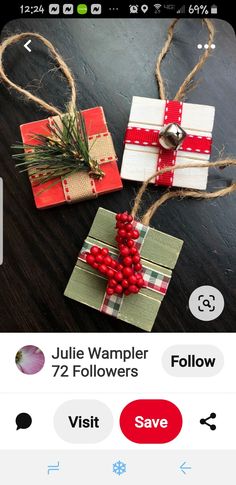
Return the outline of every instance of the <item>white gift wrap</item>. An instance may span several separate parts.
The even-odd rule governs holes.
[[[154,174],[157,168],[159,147],[155,147],[136,145],[126,143],[123,156],[121,172],[121,178],[136,181],[144,181]],[[166,102],[167,101],[134,96],[132,102],[128,126],[161,130],[163,125]],[[202,105],[187,103],[183,103],[181,127],[189,134],[200,136],[212,137],[212,133],[214,121],[215,109],[213,106]],[[207,187],[208,168],[187,168],[174,171],[173,180],[173,186],[187,188],[199,189],[203,190]],[[210,160],[210,154],[204,154],[193,152],[177,151],[176,163],[181,164],[196,162],[203,163]]]

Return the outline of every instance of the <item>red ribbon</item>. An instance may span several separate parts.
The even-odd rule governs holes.
[[[128,127],[126,131],[124,143],[145,146],[151,146],[159,148],[157,164],[157,170],[160,170],[168,166],[175,165],[177,154],[177,150],[168,150],[162,147],[159,142],[159,132],[160,130],[135,127]],[[210,154],[211,150],[212,138],[210,137],[187,134],[187,135],[178,150],[183,151],[205,154]],[[181,126],[183,103],[178,101],[171,101],[167,100],[166,103],[164,115],[163,126],[173,123],[177,123]],[[172,186],[174,171],[170,171],[157,177],[155,182],[157,185]]]

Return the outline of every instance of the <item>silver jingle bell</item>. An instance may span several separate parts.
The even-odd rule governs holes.
[[[159,141],[162,147],[169,150],[177,150],[187,135],[187,133],[185,132],[181,126],[176,123],[171,123],[167,125],[166,125],[160,130],[159,135]]]

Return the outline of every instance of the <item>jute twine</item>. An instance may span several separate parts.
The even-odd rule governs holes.
[[[55,61],[60,70],[63,74],[67,81],[71,91],[71,98],[69,102],[67,107],[67,111],[74,112],[76,105],[76,86],[75,81],[73,75],[71,71],[61,56],[50,41],[40,34],[31,32],[25,32],[19,34],[13,35],[5,39],[0,45],[0,77],[5,84],[16,91],[20,94],[24,96],[28,101],[33,101],[41,107],[50,112],[57,115],[62,115],[62,112],[56,107],[46,102],[42,99],[40,97],[36,96],[29,91],[23,88],[12,81],[10,79],[5,72],[4,66],[3,57],[5,51],[8,47],[17,43],[27,38],[35,38],[43,43],[47,47],[50,54]]]
[[[173,99],[177,101],[181,101],[187,93],[196,87],[197,83],[196,83],[191,86],[192,81],[193,81],[195,76],[202,68],[208,58],[209,58],[211,50],[211,46],[214,40],[215,33],[215,29],[213,23],[208,19],[203,19],[203,24],[207,27],[208,35],[208,47],[200,57],[197,63],[189,73],[183,82]],[[179,19],[175,19],[170,25],[167,32],[167,37],[164,45],[161,51],[158,56],[157,60],[156,69],[156,77],[158,85],[159,91],[160,99],[167,99],[166,93],[165,84],[161,71],[161,66],[162,62],[169,51],[173,40],[174,33],[175,27]]]
[[[168,190],[148,208],[144,215],[140,219],[144,225],[149,225],[152,217],[158,208],[170,199],[181,198],[212,199],[228,195],[236,191],[236,183],[232,183],[228,187],[211,192],[197,190],[187,189]],[[133,217],[138,217],[138,213],[141,208],[142,199],[149,183],[156,179],[156,177],[170,171],[189,168],[199,168],[218,167],[223,168],[231,166],[236,166],[236,159],[230,159],[219,160],[215,162],[207,163],[192,163],[178,164],[158,170],[147,180],[143,182],[136,196],[133,207],[132,212]],[[207,27],[208,35],[208,47],[200,57],[197,63],[190,72],[185,79],[175,95],[174,100],[182,101],[186,94],[196,87],[197,83],[193,84],[193,80],[195,76],[203,66],[210,55],[211,47],[214,40],[215,30],[213,23],[208,19],[203,19],[203,23]],[[173,41],[174,32],[178,19],[175,19],[170,25],[167,32],[167,37],[163,47],[157,59],[156,72],[155,71],[160,97],[160,99],[166,99],[166,92],[164,79],[161,72],[161,64],[169,50]]]
[[[63,113],[56,107],[46,102],[10,80],[5,72],[3,58],[3,54],[8,47],[27,38],[35,38],[42,42],[48,49],[50,54],[65,77],[71,90],[71,98],[68,104],[67,111],[74,111],[76,106],[76,87],[74,78],[70,69],[50,41],[40,34],[29,32],[13,35],[5,39],[0,45],[0,79],[9,87],[13,89],[25,97],[28,101],[33,101],[41,107],[54,114],[61,116]],[[200,199],[211,199],[225,196],[233,193],[236,189],[236,183],[232,183],[231,185],[225,188],[211,192],[183,189],[173,190],[169,190],[163,194],[160,198],[151,205],[141,219],[142,224],[149,225],[151,218],[157,209],[168,200],[179,197],[183,198],[190,197]],[[132,211],[132,216],[137,217],[143,196],[150,182],[160,175],[169,171],[188,168],[191,167],[195,168],[220,167],[236,166],[236,159],[226,159],[208,163],[195,163],[177,164],[157,171],[147,180],[142,185],[139,190],[135,199]],[[200,57],[198,62],[186,77],[175,96],[174,100],[182,100],[188,92],[196,87],[192,82],[195,76],[203,66],[210,55],[211,47],[214,40],[215,31],[213,23],[208,19],[203,20],[208,32],[208,48]],[[158,57],[156,67],[156,76],[161,100],[166,98],[166,92],[164,79],[161,72],[161,66],[162,62],[169,51],[173,40],[174,32],[178,19],[175,19],[169,26],[165,43]]]
[[[223,189],[221,189],[211,192],[196,190],[188,189],[168,190],[157,200],[151,205],[143,216],[140,220],[145,225],[149,225],[151,219],[154,214],[158,208],[170,199],[177,198],[184,198],[189,197],[199,199],[212,199],[225,196],[230,194],[236,191],[236,183],[232,183],[231,185]],[[209,167],[218,167],[223,168],[231,166],[236,166],[236,159],[225,159],[210,163],[206,163],[198,164],[200,163],[184,164],[176,164],[175,167],[171,166],[165,168],[161,170],[159,170],[143,183],[139,190],[135,199],[132,211],[132,215],[137,218],[138,211],[139,211],[144,193],[147,188],[149,183],[157,176],[172,170],[176,170],[180,169],[189,168],[190,166],[195,168],[200,167],[206,168]]]

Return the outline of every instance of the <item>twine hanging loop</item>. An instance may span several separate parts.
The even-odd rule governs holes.
[[[56,64],[64,76],[68,83],[69,87],[71,91],[71,97],[69,101],[67,111],[73,113],[76,108],[76,87],[75,80],[71,71],[65,62],[62,57],[57,51],[51,42],[39,33],[27,32],[23,32],[25,33],[16,34],[9,37],[4,40],[0,45],[0,77],[6,85],[25,97],[28,101],[32,101],[47,111],[53,114],[61,116],[62,112],[58,108],[53,105],[48,103],[39,97],[33,94],[29,91],[23,88],[19,85],[13,82],[8,76],[5,71],[3,57],[5,52],[8,47],[13,45],[27,38],[34,38],[38,40],[44,44],[47,48],[51,57],[54,59]]]

